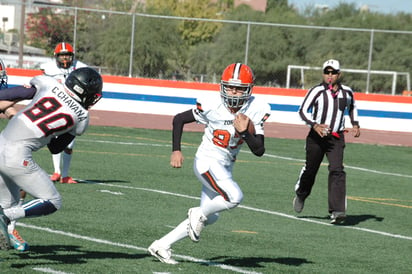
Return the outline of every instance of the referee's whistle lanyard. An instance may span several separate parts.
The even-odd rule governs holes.
[[[331,80],[329,80],[328,87],[330,91],[333,98],[335,99],[337,96],[339,92],[339,85],[338,88],[335,92],[333,89],[333,86],[331,82]]]

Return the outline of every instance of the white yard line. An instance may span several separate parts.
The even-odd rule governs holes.
[[[156,144],[129,142],[104,141],[102,140],[86,140],[82,139],[81,141],[86,142],[104,143],[113,144],[126,145],[143,146],[166,147],[171,147],[171,145],[167,144]],[[412,178],[412,175],[410,175],[395,173],[381,171],[370,169],[358,167],[347,165],[345,165],[345,168],[377,174],[384,175],[393,176],[405,178]],[[302,162],[306,162],[304,161],[306,160],[289,157],[274,155],[265,153],[262,157],[266,157],[286,160],[289,161]],[[250,151],[242,150],[239,152],[246,153],[251,153]],[[188,147],[183,145],[182,145],[182,147]],[[195,148],[196,150],[195,146],[190,148]]]
[[[242,208],[247,210],[269,214],[271,215],[275,215],[291,219],[313,223],[335,227],[338,226],[334,225],[320,221],[305,218],[301,218],[291,215],[280,212],[268,210],[256,208],[251,207],[243,205],[239,205],[238,208]],[[133,189],[163,194],[197,200],[201,198],[192,196],[160,190],[152,189],[129,186],[94,182],[94,183],[118,188]],[[375,230],[365,228],[350,226],[339,226],[339,228],[351,229],[356,230],[377,234],[384,236],[408,240],[412,240],[412,236],[407,236],[396,234]]]
[[[45,232],[50,233],[61,235],[74,238],[93,242],[103,244],[125,248],[136,250],[144,252],[147,252],[147,248],[126,244],[90,237],[81,235],[59,230],[57,230],[45,227],[41,227],[23,223],[19,222],[16,225]],[[193,257],[184,255],[174,254],[173,253],[173,257],[180,258],[189,261],[195,262],[212,266],[238,273],[251,274],[262,274],[259,272],[249,271],[236,267],[228,265],[218,263],[211,261]],[[47,272],[50,273],[65,273],[63,272]]]
[[[32,269],[39,272],[47,273],[56,274],[71,274],[73,273],[67,272],[57,271],[50,268],[44,268],[36,267]]]

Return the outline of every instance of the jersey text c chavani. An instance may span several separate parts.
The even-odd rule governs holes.
[[[62,100],[78,117],[79,121],[82,121],[88,118],[87,112],[80,104],[60,88],[57,86],[52,89],[53,94],[54,92],[58,98],[62,99]]]

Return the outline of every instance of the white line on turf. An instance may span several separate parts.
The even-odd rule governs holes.
[[[166,144],[160,144],[146,143],[124,142],[109,141],[97,140],[88,140],[82,139],[78,141],[81,141],[86,142],[103,143],[123,145],[147,146],[162,147],[169,147],[172,145]],[[393,176],[407,178],[412,178],[412,175],[410,175],[395,173],[381,171],[370,169],[358,167],[347,165],[345,165],[345,168],[350,169],[372,173],[383,175]],[[266,157],[286,160],[290,161],[305,162],[305,161],[306,160],[289,157],[279,156],[266,153],[262,157]],[[251,153],[250,151],[242,150],[239,152],[246,153]],[[189,147],[192,148],[196,149],[197,148],[193,146]],[[184,147],[188,148],[188,146],[181,145]]]
[[[295,216],[275,211],[268,210],[255,208],[243,205],[239,205],[238,208],[246,209],[252,211],[270,214],[297,220],[302,221],[324,225],[336,227],[336,226],[323,222],[305,218],[300,218]],[[107,187],[108,186],[120,188],[133,189],[170,195],[180,197],[198,200],[201,198],[192,196],[160,190],[145,188],[135,187],[131,186],[119,185],[104,183],[99,183],[94,181],[92,183],[101,184]],[[341,228],[357,230],[385,236],[407,240],[412,240],[412,236],[407,236],[385,232],[365,228],[350,226],[338,226]]]
[[[33,269],[33,270],[46,273],[59,274],[71,274],[73,273],[67,272],[58,271],[48,268],[42,268],[36,267],[34,268]]]
[[[120,247],[142,251],[147,253],[147,248],[139,247],[137,246],[120,243],[110,241],[81,235],[63,231],[51,229],[46,227],[41,227],[23,223],[19,222],[16,225],[28,228],[42,231],[55,234],[61,235],[78,239],[85,240],[97,243]],[[220,268],[226,270],[239,273],[250,274],[262,274],[259,272],[249,271],[236,267],[228,265],[218,263],[211,261],[178,254],[173,254],[173,257],[180,258],[185,260],[199,263]]]

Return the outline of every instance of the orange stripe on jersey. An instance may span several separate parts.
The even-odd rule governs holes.
[[[230,202],[230,201],[227,194],[217,185],[216,181],[210,173],[208,170],[207,172],[203,173],[202,176],[209,184],[212,188],[220,194],[225,200]]]

